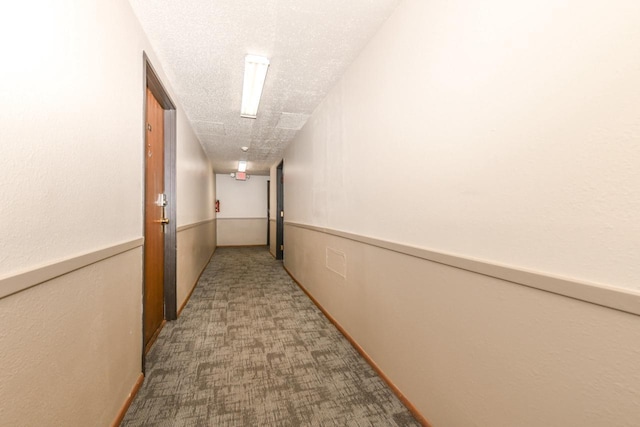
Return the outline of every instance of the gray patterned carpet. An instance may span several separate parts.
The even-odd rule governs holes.
[[[121,425],[127,426],[420,426],[385,384],[347,341],[288,276],[280,262],[274,260],[265,248],[218,248],[200,280],[188,304],[177,321],[167,323],[148,356],[146,379]]]

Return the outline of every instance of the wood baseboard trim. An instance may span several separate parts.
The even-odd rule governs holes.
[[[407,398],[366,352],[344,328],[340,324],[310,293],[293,275],[285,266],[284,268],[290,277],[311,300],[325,316],[340,332],[358,352],[391,389],[398,398],[413,415],[420,424],[424,427],[433,427],[429,422]]]
[[[111,427],[118,427],[121,423],[125,416],[130,406],[142,385],[144,380],[144,375],[141,373],[138,378],[134,384],[132,389],[120,410],[115,420],[111,425]]]
[[[177,318],[179,318],[182,312],[186,306],[196,288],[199,281],[207,266],[209,265],[217,247],[215,247],[210,256],[208,260],[204,265],[201,270],[187,297],[183,303],[182,304],[177,313]]]

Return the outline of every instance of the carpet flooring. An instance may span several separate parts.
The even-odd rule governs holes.
[[[177,321],[167,323],[147,357],[147,370],[145,380],[121,424],[127,426],[414,426],[420,425],[386,385],[335,327],[325,317],[284,271],[282,263],[274,260],[264,247],[252,248],[218,248],[201,277],[188,304]]]

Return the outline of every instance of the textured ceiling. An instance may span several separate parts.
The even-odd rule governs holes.
[[[401,0],[129,0],[167,74],[175,92],[217,173],[227,173],[236,169],[238,160],[248,160],[248,174],[267,174],[270,166],[281,158],[284,149],[334,84]],[[256,119],[240,118],[240,111],[245,54],[268,56],[271,62]],[[241,150],[242,145],[250,148],[245,154]]]

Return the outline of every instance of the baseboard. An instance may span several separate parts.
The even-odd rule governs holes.
[[[111,427],[118,427],[121,423],[125,416],[130,406],[142,385],[144,380],[144,375],[141,373],[133,386],[133,387],[114,421],[111,425]]]
[[[209,265],[217,247],[215,247],[207,262],[204,265],[200,272],[187,297],[183,303],[182,304],[177,313],[177,318],[179,318],[184,308],[185,308],[197,286],[198,283],[207,266]]]
[[[421,425],[425,427],[433,427],[429,422],[407,398],[358,343],[350,335],[339,323],[332,315],[328,313],[325,309],[307,290],[293,275],[285,266],[284,268],[291,278],[311,300],[325,316],[342,334],[385,382],[391,389],[398,398],[407,408]]]

